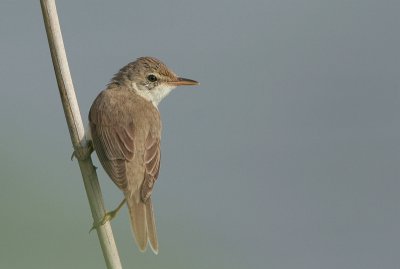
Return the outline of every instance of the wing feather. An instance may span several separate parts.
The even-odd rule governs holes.
[[[121,117],[117,117],[124,111],[119,111],[118,107],[108,107],[106,110],[104,107],[111,104],[105,102],[102,94],[100,94],[91,107],[89,115],[89,119],[94,147],[101,163],[107,173],[117,186],[124,190],[127,186],[126,169],[126,162],[132,160],[134,156],[134,135],[135,127],[132,119]]]
[[[141,192],[141,197],[143,201],[146,201],[151,195],[154,184],[158,177],[160,166],[160,160],[161,156],[160,149],[160,137],[154,137],[149,133],[146,140],[145,147],[144,161],[145,163],[145,177],[142,185]]]

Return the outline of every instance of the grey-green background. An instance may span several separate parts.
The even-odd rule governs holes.
[[[58,9],[71,70],[80,106],[85,122],[91,102],[119,68],[139,56],[148,55],[159,57],[180,75],[201,81],[201,86],[176,89],[160,106],[164,124],[161,173],[153,194],[160,241],[160,255],[140,254],[132,240],[126,208],[112,224],[124,268],[277,268],[332,269],[399,268],[400,260],[400,168],[399,126],[400,84],[400,2],[396,0],[363,0],[163,1],[58,1]],[[72,149],[58,94],[38,1],[0,1],[0,125],[0,268],[105,268],[96,233],[88,234],[92,221],[77,163],[69,160]],[[106,204],[109,209],[117,205],[122,195],[102,171],[98,170]]]

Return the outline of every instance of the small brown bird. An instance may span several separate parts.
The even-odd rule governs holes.
[[[145,251],[148,241],[154,253],[158,254],[158,241],[151,197],[154,184],[158,177],[160,165],[160,144],[162,127],[159,112],[157,106],[162,99],[176,86],[187,85],[198,85],[196,81],[179,77],[158,59],[150,57],[142,57],[124,66],[112,79],[105,90],[98,95],[91,107],[89,115],[90,132],[87,137],[92,140],[93,146],[104,169],[115,184],[123,191],[125,199],[117,209],[121,208],[126,199],[129,210],[132,228],[137,245],[141,251]],[[105,222],[114,216],[106,215]]]

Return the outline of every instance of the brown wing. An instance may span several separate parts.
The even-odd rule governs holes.
[[[89,120],[94,147],[101,163],[109,176],[119,188],[124,189],[127,187],[126,169],[126,161],[132,160],[134,153],[134,131],[135,127],[132,120],[127,120],[129,117],[120,117],[125,111],[121,111],[119,107],[106,100],[105,94],[103,91],[97,98],[90,109]]]
[[[160,141],[159,137],[154,137],[149,133],[146,140],[145,145],[145,152],[144,156],[145,168],[145,178],[142,185],[141,190],[141,199],[145,202],[151,195],[154,184],[158,177],[160,166],[160,160],[161,156],[160,149]]]

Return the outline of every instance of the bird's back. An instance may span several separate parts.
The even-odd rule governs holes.
[[[138,190],[144,179],[144,160],[146,141],[149,135],[155,139],[159,140],[161,136],[161,124],[159,112],[151,103],[128,89],[112,86],[101,92],[94,102],[90,110],[89,116],[89,120],[94,147],[98,155],[100,161],[107,173],[118,187],[124,191],[130,191],[134,192]]]

